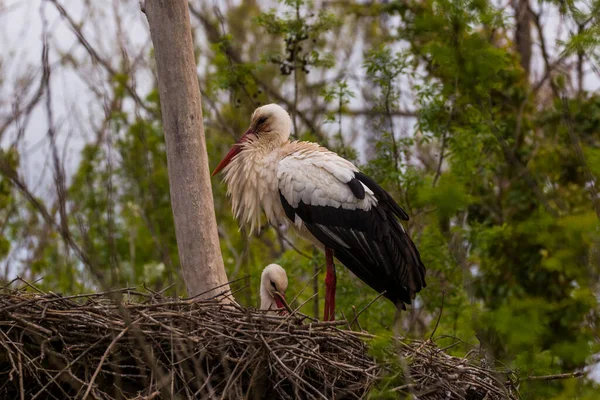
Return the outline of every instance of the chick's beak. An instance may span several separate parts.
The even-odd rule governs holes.
[[[275,292],[274,296],[275,302],[278,308],[285,309],[286,309],[285,300],[285,296],[284,294],[279,292]]]

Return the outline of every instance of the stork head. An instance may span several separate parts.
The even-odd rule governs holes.
[[[261,309],[265,310],[279,308],[284,308],[283,300],[285,297],[285,292],[288,286],[288,281],[286,272],[279,264],[270,264],[263,270],[261,278],[260,294],[261,300]]]
[[[288,141],[292,124],[290,116],[283,108],[276,104],[268,104],[257,108],[252,115],[250,125],[248,129],[234,145],[214,170],[212,174],[214,176],[231,162],[236,155],[245,149],[255,148],[261,148],[267,151],[281,146]]]

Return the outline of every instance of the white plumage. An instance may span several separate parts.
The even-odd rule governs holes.
[[[271,225],[287,225],[326,250],[327,270],[326,319],[332,319],[335,306],[335,270],[333,264],[334,255],[360,278],[399,307],[404,308],[425,285],[425,270],[417,249],[397,218],[407,220],[408,216],[385,190],[350,162],[316,143],[289,141],[291,120],[287,112],[277,105],[271,104],[259,108],[253,113],[250,127],[219,164],[212,175],[223,169],[234,215],[241,223],[249,226],[250,234],[261,227],[261,209]]]
[[[261,208],[265,213],[270,224],[276,225],[283,224],[290,225],[290,221],[286,216],[279,198],[279,191],[293,207],[297,207],[301,200],[306,205],[340,207],[351,210],[356,209],[368,210],[378,202],[372,191],[362,183],[366,194],[364,199],[357,199],[347,184],[358,170],[353,164],[334,153],[314,143],[293,141],[268,153],[252,149],[252,141],[242,144],[242,150],[224,169],[225,177],[235,217],[242,222],[249,225],[251,233],[260,227]],[[296,219],[296,228],[301,228],[301,220]],[[305,230],[300,230],[301,234],[306,235]]]
[[[364,199],[357,199],[347,184],[355,177],[354,173],[359,171],[352,163],[325,149],[313,143],[291,142],[290,147],[300,148],[293,153],[285,156],[278,162],[277,171],[278,188],[291,206],[297,207],[300,201],[308,205],[339,207],[346,209],[358,209],[369,210],[372,206],[377,204],[377,200],[370,189],[363,185],[366,195]]]

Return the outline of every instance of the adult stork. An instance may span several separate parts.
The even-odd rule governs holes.
[[[261,310],[273,310],[285,308],[284,302],[285,296],[285,292],[288,286],[288,279],[285,271],[279,264],[271,264],[264,268],[261,277],[260,290]]]
[[[408,220],[408,216],[387,192],[350,162],[316,143],[295,141],[289,142],[291,120],[288,113],[278,105],[270,104],[258,108],[252,115],[250,126],[214,170],[213,175],[223,170],[235,217],[243,224],[250,225],[250,233],[260,226],[261,207],[265,213],[269,223],[274,225],[287,224],[325,250],[326,270],[325,320],[334,320],[336,275],[333,258],[335,257],[365,283],[390,300],[400,309],[404,309],[425,285],[425,268],[416,247],[398,220]]]

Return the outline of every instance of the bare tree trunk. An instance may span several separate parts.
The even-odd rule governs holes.
[[[171,201],[174,217],[179,256],[187,291],[190,296],[206,292],[222,284],[220,290],[229,289],[219,244],[202,118],[201,99],[195,62],[187,0],[146,0],[145,8],[157,62],[158,82],[167,154]],[[206,297],[217,294],[211,291]]]
[[[513,6],[515,10],[515,18],[516,22],[515,37],[516,46],[517,50],[520,55],[520,63],[527,76],[529,76],[530,70],[532,51],[531,22],[531,14],[529,11],[529,0],[513,0]]]

